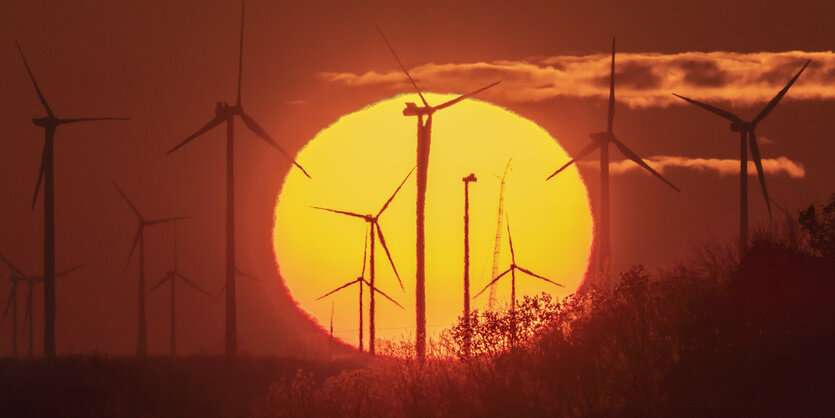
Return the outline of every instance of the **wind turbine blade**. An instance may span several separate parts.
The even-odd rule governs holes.
[[[659,173],[651,167],[642,159],[614,136],[611,136],[611,141],[616,145],[623,155],[630,159],[640,166],[647,170],[675,190],[680,192],[680,190],[665,178]]]
[[[558,286],[563,287],[565,286],[540,275],[534,273],[529,270],[519,266],[517,266],[518,269],[523,272],[529,275],[543,280]]]
[[[1,253],[0,254],[0,259],[1,259],[6,263],[8,267],[18,275],[23,278],[27,278],[27,276],[20,270],[14,265]]]
[[[568,167],[581,159],[601,146],[601,143],[594,141],[596,142],[592,142],[582,149],[576,156],[553,173],[545,180],[549,180]]]
[[[241,105],[241,90],[242,68],[242,59],[243,37],[244,31],[245,1],[242,1],[241,23],[240,30],[239,60],[239,67],[237,95],[237,99],[236,103],[239,108]]]
[[[33,210],[36,204],[39,191],[42,182],[45,169],[46,149],[46,143],[44,143],[38,177],[34,194],[33,195],[32,205],[31,207]]]
[[[769,214],[769,218],[773,219],[769,196],[768,195],[760,154],[756,140],[756,136],[754,130],[749,131],[749,143],[750,149],[757,171],[758,177]]]
[[[33,314],[32,309],[33,311],[33,306],[32,302],[33,298],[33,286],[30,281],[27,292],[27,300],[25,309],[24,320],[24,324],[29,324]],[[27,332],[34,332],[29,326],[24,325],[23,334],[24,336],[28,335]]]
[[[403,306],[399,304],[399,303],[382,291],[372,286],[371,285],[368,281],[363,278],[363,282],[373,291],[376,292],[384,297],[393,303],[400,308],[404,310]]]
[[[345,288],[351,285],[355,284],[359,282],[359,280],[353,280],[349,282],[325,294],[316,299],[316,300],[320,300],[328,296]]]
[[[323,207],[311,206],[311,208],[327,211],[335,213],[342,214],[359,218],[365,219],[367,215],[363,215],[356,213],[326,208]]]
[[[389,49],[393,55],[403,71],[413,86],[415,90],[420,97],[423,103],[427,108],[431,107],[426,100],[422,94],[420,89],[417,85],[415,81],[411,76],[397,54],[381,29],[377,24],[375,26]]]
[[[45,98],[41,91],[37,82],[30,68],[23,52],[17,40],[15,38],[15,43],[20,54],[22,58],[27,71],[32,81],[39,99],[44,107],[49,117],[54,118],[54,115]]]
[[[250,280],[261,283],[264,283],[264,281],[256,277],[246,273],[238,269],[236,269],[236,273],[241,276]]]
[[[216,127],[226,120],[216,116],[205,125],[196,132],[186,138],[167,152],[169,154],[173,152],[182,147],[194,139],[202,135],[207,132]]]
[[[385,210],[408,179],[415,170],[416,168],[417,167],[413,167],[407,175],[399,185],[377,214],[378,218]]]
[[[369,229],[365,229],[365,240],[363,252],[363,263],[362,272],[360,277],[364,277],[365,275],[366,268],[367,262],[367,253],[368,247],[369,233]]]
[[[446,102],[434,107],[434,110],[441,110],[456,104],[465,99],[473,96],[481,92],[497,85],[502,81],[497,81],[493,83],[478,89],[462,95],[456,98]]]
[[[129,253],[125,266],[126,271],[129,266],[129,264],[132,258],[132,256],[136,248],[139,243],[141,236],[143,232],[143,226],[141,223],[138,227],[136,235],[130,250]]]
[[[742,120],[734,114],[711,105],[704,103],[673,93],[673,95],[682,99],[694,105],[702,108],[710,112],[718,115],[730,121],[735,122],[742,122]]]
[[[509,216],[506,211],[505,213],[506,221],[506,226],[508,234],[509,245],[511,253],[512,260],[512,264],[515,265],[515,253],[513,245],[512,240],[511,232],[509,222]]]
[[[613,124],[615,108],[615,39],[613,36],[612,45],[611,67],[610,76],[610,87],[608,108],[607,131],[610,135],[613,131]]]
[[[808,60],[798,72],[788,83],[763,109],[757,116],[752,123],[756,125],[758,123],[768,115],[772,111],[805,69],[809,64],[812,60]]]
[[[272,139],[261,126],[245,113],[241,112],[240,115],[246,126],[257,136],[266,142],[271,146],[277,150],[303,172],[303,174],[309,178],[311,177],[301,165],[296,162],[296,160]]]
[[[474,299],[477,297],[489,288],[494,284],[502,277],[506,275],[508,273],[514,268],[510,267],[491,281],[480,291],[471,298]]]
[[[73,272],[80,269],[84,267],[84,265],[77,265],[63,271],[59,272],[54,276],[58,277],[65,276],[72,272]]]
[[[181,220],[192,219],[192,217],[190,216],[182,216],[180,217],[176,217],[164,218],[155,220],[147,221],[146,224],[149,225],[154,225],[164,223]]]
[[[120,117],[100,117],[96,118],[83,118],[61,119],[59,121],[60,124],[69,124],[81,122],[97,121],[108,120],[130,120],[130,118]]]
[[[173,275],[171,273],[167,273],[162,279],[148,290],[147,289],[146,294],[150,294],[151,293],[157,289],[165,283],[173,279]]]
[[[9,294],[2,318],[0,321],[0,326],[4,323],[13,301],[16,297],[17,289],[17,281],[15,281],[13,286],[9,293]]]
[[[183,282],[204,294],[208,296],[212,295],[207,291],[178,272],[175,272],[176,276],[180,278]]]
[[[388,248],[383,234],[379,224],[375,221],[376,228],[379,239],[381,244],[393,270],[400,286],[402,290],[406,291],[405,290],[404,286],[397,270],[394,263],[391,255]]]
[[[144,219],[143,218],[141,214],[134,204],[133,204],[127,196],[114,180],[113,184],[122,197],[128,204],[140,220]]]

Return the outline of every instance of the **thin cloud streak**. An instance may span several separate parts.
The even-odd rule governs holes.
[[[661,107],[685,103],[671,95],[674,92],[697,99],[746,106],[765,103],[773,97],[809,58],[813,61],[787,96],[787,100],[835,100],[835,55],[832,51],[820,52],[790,51],[749,53],[721,52],[687,52],[675,54],[643,53],[618,53],[616,72],[618,101],[637,108]],[[478,85],[501,80],[502,86],[484,93],[485,98],[520,103],[539,102],[560,97],[604,99],[608,94],[608,78],[610,59],[608,53],[580,56],[555,56],[516,61],[435,64],[430,63],[410,68],[410,73],[424,89],[440,92],[460,92],[461,86]],[[410,91],[411,87],[398,69],[385,72],[370,71],[365,73],[325,72],[319,74],[324,80],[349,86],[380,86],[401,91]]]
[[[740,160],[732,159],[694,158],[675,156],[661,156],[645,157],[648,164],[658,171],[663,173],[667,168],[684,168],[703,172],[708,171],[714,172],[720,175],[738,175]],[[772,159],[762,159],[763,171],[770,175],[785,174],[794,179],[805,177],[805,168],[801,163],[795,162],[784,156]],[[622,174],[633,171],[646,172],[631,160],[621,160],[610,163],[610,173],[617,174]],[[748,161],[748,176],[756,176],[757,172],[753,161]],[[588,168],[598,167],[598,162],[580,162],[582,166]]]

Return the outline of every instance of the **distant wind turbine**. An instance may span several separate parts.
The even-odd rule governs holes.
[[[366,235],[366,243],[363,254],[363,266],[361,275],[355,279],[319,297],[315,300],[320,300],[355,284],[358,284],[359,292],[359,307],[358,311],[359,315],[358,340],[358,351],[363,352],[363,284],[368,285],[370,294],[372,295],[376,292],[380,294],[387,299],[402,309],[404,308],[397,302],[386,294],[375,287],[368,281],[364,278],[366,266],[366,259],[368,244],[368,238],[369,232]],[[332,324],[331,326],[331,337],[332,335]],[[373,343],[369,346],[373,348]]]
[[[9,280],[12,284],[12,288],[10,290],[6,305],[3,312],[2,319],[0,319],[0,325],[4,324],[10,309],[12,313],[11,322],[12,322],[11,329],[12,334],[11,336],[12,354],[13,358],[18,358],[17,335],[18,337],[17,327],[18,323],[17,318],[18,305],[17,301],[18,291],[18,285],[23,282],[27,279],[12,271],[9,276]]]
[[[760,112],[754,119],[749,122],[744,121],[736,115],[732,113],[708,104],[703,103],[674,93],[675,96],[692,104],[726,119],[731,122],[730,128],[732,132],[740,132],[740,233],[738,246],[740,256],[744,254],[747,249],[748,233],[748,146],[756,167],[759,180],[770,218],[772,214],[769,196],[767,191],[763,169],[755,131],[757,125],[772,111],[812,60],[808,60],[788,83]]]
[[[20,281],[25,281],[28,286],[26,301],[24,320],[24,335],[28,336],[27,357],[32,358],[34,354],[34,348],[33,333],[34,329],[33,308],[34,303],[33,290],[36,284],[44,282],[43,277],[35,277],[26,275],[18,268],[7,259],[4,255],[0,254],[0,259],[8,266],[11,271],[10,279],[13,283],[15,290]],[[64,276],[83,267],[82,265],[78,265],[55,274],[56,278]],[[17,357],[16,340],[16,325],[13,325],[13,346],[14,356]],[[17,311],[16,290],[13,305],[13,322],[16,324]],[[5,320],[6,314],[9,309],[8,303],[6,309],[3,315],[3,320]]]
[[[545,277],[532,272],[532,271],[516,264],[515,254],[510,227],[509,219],[506,214],[506,222],[509,245],[511,256],[511,264],[509,268],[495,278],[472,298],[478,297],[499,280],[510,272],[511,278],[511,340],[511,344],[515,343],[516,333],[516,272],[517,270],[528,275],[545,281],[560,287],[564,286]]]
[[[137,355],[143,357],[147,355],[147,329],[145,303],[146,292],[145,279],[145,244],[144,231],[146,227],[189,218],[190,217],[174,217],[151,220],[146,220],[140,212],[114,181],[114,186],[137,217],[138,221],[137,232],[129,253],[125,267],[126,271],[129,265],[137,246],[139,247],[138,264],[139,273],[138,288],[138,323],[137,346]]]
[[[317,209],[362,219],[368,224],[368,235],[365,237],[370,237],[369,287],[376,288],[375,279],[376,275],[375,256],[375,232],[395,274],[401,288],[404,289],[403,284],[400,278],[386,243],[383,232],[379,223],[379,218],[384,212],[413,172],[414,172],[414,167],[402,181],[377,213],[376,215],[368,214],[363,214],[320,207],[313,207]],[[375,355],[375,315],[376,309],[374,292],[370,292],[369,320],[369,354]]]
[[[43,273],[44,281],[44,357],[49,358],[54,358],[56,353],[55,330],[56,302],[55,293],[55,232],[54,211],[55,207],[54,196],[54,142],[56,129],[62,125],[83,122],[107,120],[128,120],[128,118],[114,117],[77,118],[66,119],[58,118],[53,112],[42,93],[19,44],[15,41],[38,97],[48,116],[31,119],[35,125],[44,129],[45,138],[38,178],[33,198],[32,206],[34,210],[41,182],[44,184],[44,269]]]
[[[509,268],[497,276],[472,298],[475,299],[483,293],[504,276],[510,273],[511,277],[511,310],[515,312],[516,302],[516,272],[517,270],[528,275],[545,281],[560,287],[564,287],[565,286],[545,277],[534,273],[530,270],[520,266],[516,262],[515,253],[510,229],[509,218],[506,217],[506,223],[508,236],[509,246],[511,254],[511,263]]]
[[[610,87],[608,109],[608,122],[606,131],[591,134],[592,143],[586,146],[569,161],[549,176],[546,180],[552,178],[565,169],[595,150],[600,149],[601,190],[600,207],[597,219],[597,240],[598,271],[608,276],[610,265],[610,225],[609,176],[609,143],[614,144],[622,154],[657,177],[676,191],[681,191],[649,165],[615,136],[613,132],[613,126],[615,106],[615,41],[613,37],[610,79]]]
[[[378,25],[378,31],[403,71],[419,96],[424,106],[419,108],[415,103],[406,103],[406,107],[403,111],[403,115],[408,117],[413,116],[417,117],[417,194],[416,217],[416,340],[415,348],[418,358],[425,359],[426,340],[425,272],[425,202],[431,138],[432,117],[436,111],[447,108],[479,93],[500,83],[498,81],[448,101],[436,106],[429,105],[415,81],[411,76]]]
[[[178,266],[178,257],[176,233],[175,232],[174,245],[174,265],[173,269],[168,271],[160,281],[147,291],[148,295],[153,292],[165,283],[170,282],[171,287],[170,298],[170,356],[176,356],[176,283],[178,280],[204,294],[211,297],[210,293],[180,273]]]
[[[235,214],[234,171],[234,116],[239,116],[250,131],[278,151],[289,160],[309,178],[309,174],[253,119],[244,112],[241,99],[242,54],[244,22],[244,7],[242,3],[242,14],[241,19],[237,93],[236,104],[231,106],[224,102],[218,102],[215,111],[215,117],[204,126],[168,151],[169,154],[225,122],[227,134],[226,149],[226,175],[227,179],[226,196],[226,260],[225,285],[228,290],[226,294],[225,343],[226,356],[231,359],[237,356],[237,328],[235,275],[236,271],[235,244]]]

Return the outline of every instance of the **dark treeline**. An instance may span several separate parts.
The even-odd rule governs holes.
[[[835,409],[835,302],[835,194],[824,207],[811,206],[780,226],[758,232],[741,261],[731,249],[704,245],[692,259],[673,268],[650,273],[639,265],[622,274],[612,286],[597,286],[558,302],[546,295],[525,298],[515,312],[472,312],[470,319],[470,356],[463,347],[468,333],[464,320],[433,344],[438,356],[420,363],[409,345],[387,347],[387,351],[407,359],[380,359],[363,368],[355,369],[328,378],[303,370],[272,385],[266,397],[255,405],[256,416],[810,416],[821,416]]]

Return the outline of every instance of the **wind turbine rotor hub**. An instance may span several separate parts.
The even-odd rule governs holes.
[[[750,122],[733,122],[731,125],[731,131],[736,132],[746,132],[751,131],[755,128],[755,124],[754,124]]]
[[[36,126],[47,128],[51,127],[55,127],[59,125],[59,121],[57,119],[49,117],[40,117],[38,118],[33,118],[32,121]]]
[[[428,116],[432,115],[435,111],[435,109],[431,107],[419,107],[414,103],[406,103],[406,106],[403,111],[403,116]]]
[[[594,142],[599,143],[603,143],[608,142],[609,138],[610,135],[606,132],[596,132],[598,133],[594,133],[590,134],[590,137]]]

